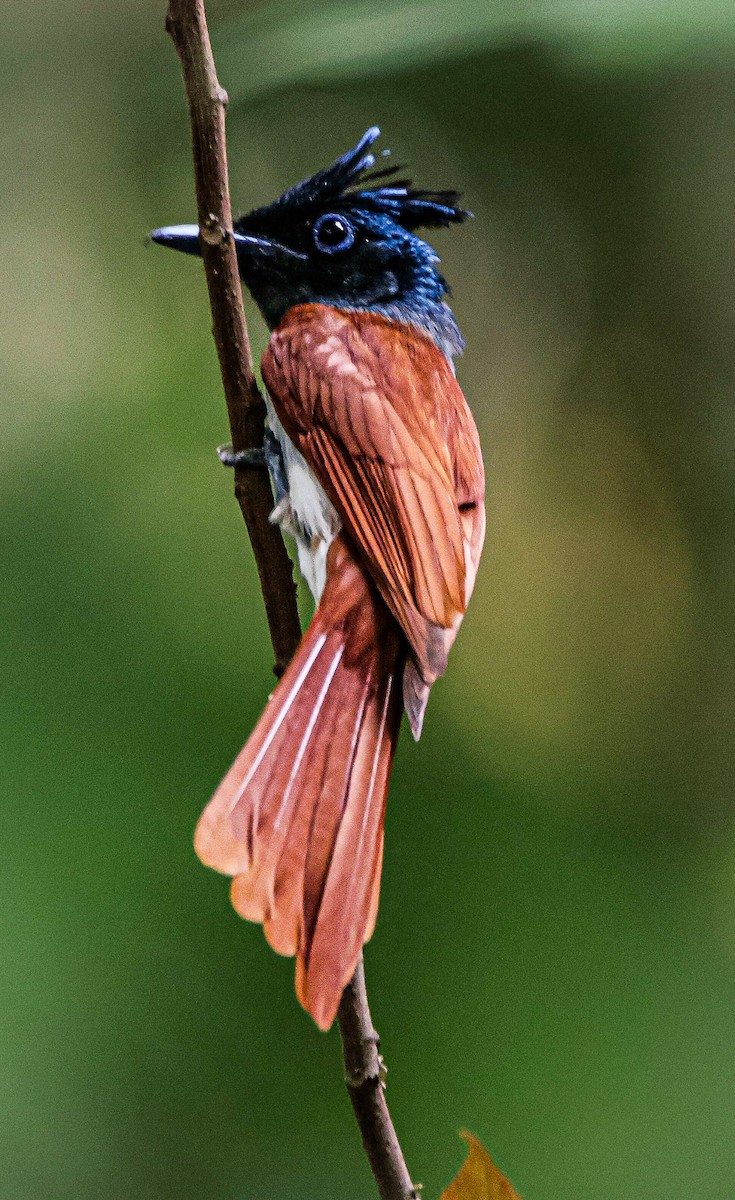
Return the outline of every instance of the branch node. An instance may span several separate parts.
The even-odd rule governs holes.
[[[352,1074],[345,1074],[344,1078],[346,1086],[349,1090],[358,1089],[370,1083],[380,1084],[379,1074],[370,1073],[357,1068]]]
[[[229,233],[225,226],[220,222],[215,214],[209,213],[200,226],[200,237],[208,246],[221,246],[225,244],[229,237]]]

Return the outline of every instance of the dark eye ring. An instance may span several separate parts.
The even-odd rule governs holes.
[[[328,254],[340,253],[346,251],[353,245],[355,238],[354,230],[346,218],[338,214],[328,213],[319,217],[314,224],[313,229],[314,242],[317,249]]]

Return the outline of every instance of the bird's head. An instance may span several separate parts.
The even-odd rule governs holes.
[[[248,213],[233,223],[240,275],[272,328],[293,305],[316,302],[344,308],[387,311],[422,324],[442,303],[448,287],[439,272],[436,252],[414,232],[420,227],[440,227],[465,220],[470,214],[458,206],[458,193],[415,190],[407,179],[395,178],[401,167],[374,170],[375,158],[370,149],[380,133],[375,126],[368,130],[356,146],[329,166],[292,187],[272,203]],[[201,251],[197,226],[174,226],[154,231],[153,240],[196,255]]]

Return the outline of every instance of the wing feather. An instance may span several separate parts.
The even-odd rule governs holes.
[[[273,335],[262,364],[263,376],[282,425],[319,478],[364,557],[376,583],[407,637],[422,677],[430,683],[445,667],[448,647],[465,610],[481,546],[476,520],[469,523],[459,504],[482,505],[484,478],[474,422],[447,360],[427,337],[373,313],[344,312],[313,303],[292,309]],[[455,447],[448,436],[457,419],[472,434]]]

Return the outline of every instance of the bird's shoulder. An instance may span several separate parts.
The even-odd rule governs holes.
[[[336,384],[339,391],[357,392],[376,391],[395,409],[410,418],[439,416],[446,407],[446,400],[460,391],[448,360],[428,336],[415,327],[369,310],[350,310],[313,303],[292,307],[273,333],[263,359],[264,373],[279,374],[307,406],[316,396],[316,380]],[[309,385],[310,375],[315,382]]]

